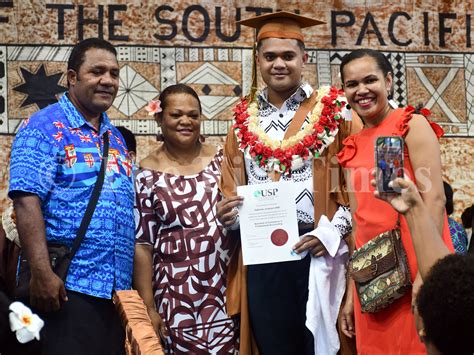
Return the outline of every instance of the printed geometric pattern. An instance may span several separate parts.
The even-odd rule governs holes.
[[[120,46],[116,47],[118,55],[118,61],[121,62],[137,62],[160,63],[160,49],[156,47],[135,47]]]
[[[468,118],[467,123],[468,127],[467,130],[469,136],[474,136],[474,54],[464,55],[465,61],[465,72],[466,90],[467,112],[467,116]]]
[[[163,318],[169,320],[166,325],[168,334],[166,341],[170,348],[168,353],[221,354],[233,354],[236,341],[235,323],[225,312],[225,275],[220,265],[226,265],[234,249],[236,240],[227,242],[225,230],[216,223],[216,206],[221,198],[217,188],[220,176],[220,168],[223,157],[221,150],[204,170],[194,176],[181,176],[171,169],[163,172],[144,170],[140,171],[137,177],[137,195],[139,216],[136,237],[139,243],[153,246],[155,276],[153,280],[153,291],[158,311]],[[161,239],[160,231],[167,236]]]
[[[331,51],[329,52],[330,56],[330,64],[339,66],[343,57],[347,54],[351,52],[349,51]]]
[[[114,126],[123,126],[129,129],[136,134],[143,135],[155,135],[160,132],[154,119],[112,119],[111,122]]]
[[[318,51],[312,50],[306,50],[306,52],[308,55],[308,59],[307,63],[310,64],[316,64],[317,62],[318,55]]]
[[[318,51],[317,54],[317,61],[316,59],[317,64],[318,78],[319,86],[321,86],[330,85],[332,81],[331,78],[330,54],[330,52],[326,51]]]
[[[393,69],[393,100],[401,106],[406,106],[408,103],[406,98],[407,96],[407,90],[405,70],[404,55],[403,53],[398,53],[394,52],[392,53],[385,53],[390,62]]]
[[[327,76],[329,74],[330,79],[330,83],[331,83],[340,89],[342,86],[340,74],[340,64],[342,59],[344,55],[345,55],[350,52],[348,51],[328,51],[329,61],[329,72],[327,75],[325,71],[322,74]],[[319,81],[324,83],[323,78]]]
[[[250,91],[252,83],[252,69],[253,53],[252,49],[243,49],[242,52],[242,93],[243,95],[247,95]]]
[[[217,49],[218,55],[217,61],[228,61],[229,56],[228,52],[230,51],[228,49],[219,48]]]
[[[345,55],[349,53],[349,51],[330,51],[329,53],[330,67],[330,78],[332,79],[329,81],[338,87],[342,87],[341,82],[340,73],[340,65],[341,61],[344,56]]]
[[[214,61],[214,48],[204,48],[203,51],[203,61],[206,62],[210,61]]]
[[[233,124],[231,120],[205,120],[201,125],[201,129],[204,135],[219,135],[223,134],[220,132],[227,132],[229,127]]]
[[[8,61],[34,61],[67,62],[73,47],[63,47],[41,46],[8,46]]]
[[[176,69],[175,62],[176,64],[175,53],[175,48],[161,48],[161,91],[165,89],[166,87],[171,85],[176,84]]]
[[[206,96],[199,96],[202,106],[203,113],[206,118],[211,119],[238,100],[238,96],[235,95],[235,92],[240,92],[241,90],[239,83],[217,67],[209,63],[205,63],[182,79],[179,82],[190,85],[195,84],[204,85],[202,91]],[[233,96],[211,95],[209,94],[214,91],[211,86],[230,85],[234,86]]]
[[[158,95],[158,90],[150,84],[147,80],[127,64],[120,69],[120,82],[118,92],[113,105],[121,112],[127,116],[130,116],[146,105],[152,99]]]
[[[139,134],[154,134],[158,131],[154,120],[146,114],[144,107],[148,101],[169,85],[181,82],[191,85],[199,95],[202,103],[204,120],[202,126],[204,134],[222,136],[226,134],[232,117],[232,107],[239,97],[249,92],[252,80],[252,48],[200,47],[184,47],[130,46],[122,45],[117,47],[119,61],[121,65],[120,88],[118,95],[109,113],[114,123],[119,122]],[[399,51],[385,53],[394,68],[394,100],[401,105],[422,103],[433,111],[433,118],[444,127],[447,136],[474,136],[474,55],[469,53],[407,53]],[[5,45],[0,47],[0,133],[14,133],[21,121],[34,112],[35,105],[31,105],[25,109],[20,107],[24,97],[13,89],[23,83],[20,68],[24,68],[33,74],[44,64],[48,76],[63,71],[73,46],[61,46]],[[305,69],[304,77],[306,81],[320,86],[330,84],[339,85],[339,61],[348,50],[323,50],[308,48],[308,64]],[[66,85],[63,77],[58,85]]]
[[[200,326],[188,327],[181,327],[176,330],[174,335],[194,344],[200,348],[204,348],[210,352],[216,352],[222,347],[222,343],[226,343],[232,341],[233,333],[235,326],[232,320],[220,320],[212,323],[202,324]],[[209,343],[207,341],[208,337],[212,339]],[[212,336],[212,334],[218,334],[217,335]]]
[[[231,59],[232,61],[236,61],[240,62],[242,59],[242,50],[238,49],[232,49],[231,52]]]
[[[190,74],[181,80],[181,83],[188,84],[213,84],[220,85],[218,84],[229,85],[238,85],[239,83],[223,72],[216,67],[209,63],[206,63]]]
[[[199,52],[198,48],[190,48],[188,51],[188,61],[194,62],[199,61]]]
[[[238,101],[238,97],[214,96],[199,96],[201,101],[203,114],[210,119],[214,118],[215,116],[227,107],[232,105]]]
[[[21,102],[20,109],[34,105],[39,109],[42,109],[57,102],[57,97],[68,89],[66,87],[59,84],[59,83],[63,75],[62,71],[55,73],[47,73],[44,62],[32,71],[23,67],[19,67],[22,79],[21,83],[13,87],[13,90],[19,93],[23,96],[23,100]]]
[[[185,49],[183,48],[177,48],[176,51],[176,62],[181,62],[185,60]]]
[[[433,86],[424,72],[421,68],[416,68],[415,71],[420,79],[430,91],[434,94],[430,99],[425,106],[428,108],[432,108],[436,102],[438,103],[453,122],[459,122],[458,118],[450,109],[445,101],[444,101],[442,96],[443,94],[449,86],[449,85],[454,79],[459,69],[453,68],[449,69],[448,73],[444,78],[440,85],[436,88]]]
[[[408,92],[414,91],[414,95],[410,95],[410,104],[414,105],[421,104],[429,109],[433,112],[433,118],[439,122],[447,134],[458,135],[467,135],[468,131],[467,126],[466,107],[466,85],[464,77],[464,59],[462,54],[429,53],[419,54],[410,53],[406,55],[406,63],[408,78]]]

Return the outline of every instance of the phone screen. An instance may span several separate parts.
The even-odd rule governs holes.
[[[404,145],[403,138],[398,136],[385,136],[376,138],[375,152],[376,168],[376,179],[377,189],[379,192],[390,193],[401,192],[397,189],[394,189],[388,186],[389,182],[398,177],[403,177],[403,149]]]

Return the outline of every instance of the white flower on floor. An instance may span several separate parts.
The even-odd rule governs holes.
[[[40,331],[44,325],[44,321],[37,315],[33,313],[27,306],[20,302],[12,302],[9,307],[10,311],[9,317],[10,327],[12,331],[16,332],[16,337],[19,342],[23,344],[28,342],[36,338],[38,341],[40,338]]]

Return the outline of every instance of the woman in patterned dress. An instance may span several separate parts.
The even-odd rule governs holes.
[[[350,202],[353,215],[353,231],[356,249],[360,247],[378,235],[394,228],[400,218],[401,239],[406,253],[413,286],[412,290],[386,308],[375,313],[362,313],[358,296],[350,297],[354,287],[348,287],[346,301],[342,311],[341,326],[346,335],[351,336],[356,335],[357,350],[359,354],[388,354],[393,355],[411,354],[425,354],[425,349],[418,336],[412,311],[412,306],[422,279],[418,272],[418,267],[409,229],[404,216],[400,216],[388,203],[375,198],[370,182],[375,164],[374,153],[375,139],[380,136],[402,136],[405,141],[403,167],[406,175],[416,183],[424,202],[428,207],[431,217],[445,244],[452,250],[452,245],[444,207],[445,203],[441,172],[440,148],[437,140],[443,133],[441,128],[420,114],[416,114],[413,107],[395,109],[390,106],[388,97],[392,90],[393,71],[387,59],[382,53],[368,49],[362,49],[351,52],[341,60],[341,77],[346,97],[350,105],[364,122],[364,127],[360,132],[345,139],[343,150],[338,154],[339,161],[349,175],[347,180],[350,187]],[[419,110],[428,115],[428,110]]]
[[[238,321],[227,316],[225,307],[226,269],[234,244],[215,217],[216,204],[221,199],[218,187],[223,151],[210,144],[204,144],[200,138],[201,106],[196,92],[186,85],[178,84],[167,88],[160,94],[160,102],[151,109],[161,127],[163,144],[141,162],[136,178],[136,219],[137,223],[134,274],[134,286],[144,300],[153,324],[165,343],[166,353],[206,354],[215,353],[223,354],[235,353],[238,348]]]

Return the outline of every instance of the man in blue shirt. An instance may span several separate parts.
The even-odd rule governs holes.
[[[123,354],[124,333],[111,299],[112,291],[131,288],[134,238],[132,164],[121,134],[111,123],[105,112],[113,103],[119,87],[119,68],[114,47],[107,41],[94,38],[82,41],[73,48],[68,63],[67,79],[69,89],[57,103],[49,106],[31,116],[17,133],[11,155],[9,196],[14,200],[18,229],[23,250],[30,261],[31,270],[30,293],[31,306],[39,311],[46,324],[42,334],[43,354],[71,353],[76,354]],[[99,172],[102,158],[104,133],[108,133],[110,145],[105,177],[100,196],[86,234],[71,264],[65,284],[53,271],[50,266],[46,242],[58,242],[71,246],[83,217]]]

